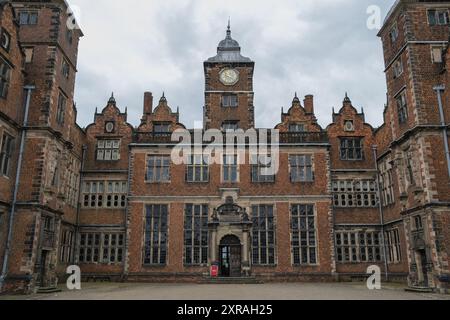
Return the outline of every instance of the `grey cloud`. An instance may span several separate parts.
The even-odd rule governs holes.
[[[376,127],[381,124],[386,91],[381,42],[376,36],[377,31],[366,29],[366,9],[374,1],[363,0],[243,1],[178,0],[128,1],[126,5],[118,1],[105,1],[71,0],[72,4],[79,6],[85,35],[80,44],[78,75],[75,92],[78,110],[79,123],[84,126],[91,122],[95,107],[103,108],[111,92],[115,92],[117,101],[122,110],[128,105],[129,121],[134,125],[138,125],[142,110],[142,96],[144,91],[153,91],[156,102],[164,89],[171,108],[180,107],[182,122],[191,128],[195,120],[201,120],[204,95],[203,61],[214,55],[218,42],[224,38],[227,19],[231,15],[233,37],[240,42],[243,55],[251,57],[256,63],[255,78],[255,102],[257,127],[272,127],[280,121],[280,106],[289,107],[295,90],[300,95],[315,94],[316,113],[322,126],[326,126],[331,120],[331,107],[340,108],[344,94],[347,90],[356,108],[364,107],[367,120]],[[378,3],[384,15],[392,4],[394,0],[383,0]]]

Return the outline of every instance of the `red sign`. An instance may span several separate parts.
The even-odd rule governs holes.
[[[213,277],[217,277],[218,275],[218,269],[219,269],[217,265],[212,265],[210,269],[210,276]]]

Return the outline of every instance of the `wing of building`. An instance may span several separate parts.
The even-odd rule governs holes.
[[[329,281],[365,279],[368,266],[376,265],[389,281],[402,281],[410,286],[444,291],[450,288],[450,157],[449,151],[450,103],[449,1],[398,0],[389,13],[379,34],[383,44],[388,93],[383,125],[377,129],[366,123],[364,113],[345,95],[340,109],[332,114],[332,123],[323,129],[317,122],[313,95],[300,99],[296,93],[288,111],[282,110],[280,123],[271,130],[255,127],[253,79],[255,63],[243,55],[229,25],[215,55],[203,63],[205,80],[202,130],[186,128],[164,94],[154,104],[152,92],[145,93],[141,123],[136,126],[127,122],[127,111],[121,109],[113,93],[101,111],[95,110],[94,122],[83,129],[76,124],[77,109],[73,100],[79,42],[82,36],[65,1],[0,1],[0,292],[50,290],[67,278],[66,267],[80,265],[83,279],[171,282],[207,282],[230,278],[236,281]],[[224,140],[232,135],[231,148],[227,150],[207,142]],[[268,141],[269,149],[254,149]],[[209,158],[204,150],[213,150]],[[216,269],[219,277],[211,278]]]

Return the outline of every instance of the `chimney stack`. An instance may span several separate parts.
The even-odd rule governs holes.
[[[153,97],[151,92],[145,92],[144,95],[144,102],[143,111],[144,115],[146,114],[150,114],[152,113],[153,103]]]
[[[314,100],[313,95],[306,95],[304,101],[304,107],[306,112],[309,113],[314,113]]]

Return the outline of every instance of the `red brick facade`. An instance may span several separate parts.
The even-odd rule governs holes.
[[[127,122],[127,112],[122,112],[113,94],[101,112],[95,112],[94,123],[82,130],[76,123],[76,110],[73,99],[80,31],[68,28],[69,15],[63,0],[43,2],[27,1],[3,2],[0,8],[1,25],[11,37],[11,45],[7,53],[0,47],[0,56],[11,68],[8,95],[0,100],[0,142],[10,138],[15,148],[8,149],[8,171],[0,174],[0,262],[2,266],[1,290],[30,292],[38,288],[51,287],[65,279],[67,265],[79,264],[84,279],[99,277],[115,280],[142,281],[199,281],[208,277],[211,265],[218,264],[221,276],[251,276],[269,281],[340,280],[365,277],[368,265],[376,265],[393,280],[407,281],[409,285],[448,289],[450,242],[450,182],[444,143],[449,127],[449,75],[450,61],[448,25],[439,25],[439,12],[449,11],[450,3],[403,0],[394,6],[379,34],[383,42],[389,98],[384,111],[384,124],[376,129],[366,122],[364,112],[357,109],[347,95],[330,125],[323,129],[316,121],[313,95],[307,95],[302,103],[296,93],[289,111],[281,113],[281,122],[274,127],[279,130],[279,169],[273,177],[259,174],[260,167],[250,162],[252,150],[247,146],[237,157],[238,163],[209,163],[198,162],[178,164],[173,161],[178,139],[172,140],[172,132],[183,136],[183,142],[204,133],[224,135],[228,129],[254,130],[253,82],[254,62],[241,55],[239,44],[233,39],[229,27],[225,38],[219,45],[217,55],[205,61],[205,101],[203,130],[186,130],[164,94],[154,108],[152,93],[145,93],[141,123],[136,128]],[[442,63],[438,58],[436,46],[442,48]],[[432,21],[430,10],[435,10],[438,22]],[[215,157],[222,160],[224,154],[216,150]],[[20,116],[29,108],[27,120]]]

